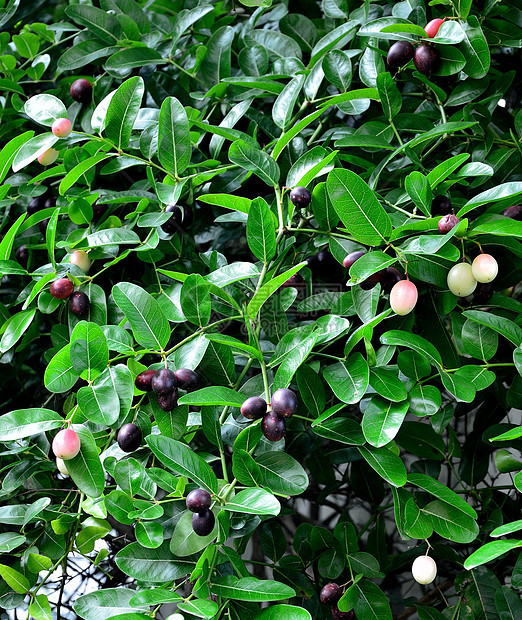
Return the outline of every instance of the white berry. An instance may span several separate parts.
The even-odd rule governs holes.
[[[58,457],[56,459],[56,464],[58,469],[63,475],[68,476],[70,475],[65,462],[64,460]]]
[[[414,578],[419,584],[426,585],[433,582],[437,574],[437,567],[435,561],[429,556],[419,556],[414,560],[412,567],[412,573]]]
[[[477,285],[477,281],[473,274],[471,265],[467,263],[459,263],[451,268],[447,276],[447,281],[448,287],[453,294],[459,297],[465,297],[473,293]]]

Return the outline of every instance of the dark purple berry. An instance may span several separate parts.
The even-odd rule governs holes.
[[[202,489],[195,489],[188,494],[186,500],[186,505],[189,510],[193,512],[200,513],[204,513],[210,509],[211,503],[211,496],[206,490]]]
[[[518,221],[522,221],[522,206],[518,205],[514,205],[507,208],[502,212],[502,215]]]
[[[39,222],[38,227],[41,234],[45,237],[48,224],[49,224],[50,218],[47,218]]]
[[[140,447],[142,440],[142,431],[135,423],[127,423],[120,428],[117,435],[117,442],[121,450],[128,453],[136,450]]]
[[[74,290],[74,286],[71,280],[67,278],[61,278],[52,282],[50,289],[50,293],[54,298],[59,299],[64,299],[68,298],[72,294]]]
[[[205,512],[201,513],[194,513],[192,520],[192,526],[195,533],[199,536],[207,536],[213,531],[215,523],[215,518],[213,513],[209,509]]]
[[[414,49],[411,43],[404,41],[399,41],[390,46],[387,56],[387,63],[391,68],[396,69],[403,67],[409,62],[410,62],[414,55]]]
[[[80,291],[76,291],[70,295],[68,305],[69,305],[69,309],[74,315],[78,316],[82,316],[86,314],[89,308],[90,302],[88,296],[84,293]]]
[[[428,44],[425,43],[420,45],[415,49],[413,58],[415,67],[419,72],[429,76],[433,71],[437,69],[439,62],[439,55],[435,48]]]
[[[272,412],[276,413],[281,418],[289,418],[297,411],[298,401],[296,394],[292,390],[285,388],[280,388],[272,395],[271,402],[271,406]]]
[[[146,392],[152,390],[152,380],[156,372],[154,369],[148,369],[141,372],[135,379],[135,387],[139,390]]]
[[[338,609],[337,605],[333,605],[331,610],[334,620],[355,620],[355,614],[352,610],[347,612],[342,612]]]
[[[57,198],[52,196],[47,198],[46,199],[44,203],[44,208],[55,208],[57,203]]]
[[[255,420],[260,418],[264,416],[267,412],[267,405],[266,401],[262,398],[258,397],[250,397],[243,403],[240,410],[242,415],[246,418],[251,420]]]
[[[350,269],[351,266],[360,258],[367,252],[363,251],[354,251],[347,255],[343,260],[343,265],[346,269]]]
[[[85,104],[90,103],[92,99],[92,92],[93,90],[91,82],[85,79],[81,78],[74,81],[70,88],[70,94],[73,99],[78,102]]]
[[[31,215],[44,208],[45,203],[46,199],[45,195],[41,195],[36,197],[32,199],[28,206],[27,211],[28,215]]]
[[[444,216],[439,220],[438,225],[438,229],[441,234],[445,234],[452,230],[456,226],[458,225],[460,221],[458,217],[452,214],[449,214]]]
[[[178,392],[176,388],[171,392],[158,394],[157,398],[160,408],[164,411],[169,412],[173,410],[177,406],[178,396]]]
[[[93,221],[97,221],[100,219],[107,209],[107,205],[105,204],[100,204],[96,201],[92,204],[93,216]]]
[[[321,590],[319,596],[321,603],[328,605],[333,605],[337,603],[341,597],[343,593],[341,588],[338,584],[334,583],[327,583]]]
[[[402,275],[396,268],[392,267],[388,267],[381,272],[380,282],[382,289],[385,293],[390,293],[394,285],[402,279]]]
[[[153,391],[159,394],[168,394],[173,392],[177,386],[177,380],[174,372],[167,368],[161,368],[155,372],[151,383]]]
[[[263,418],[261,424],[262,434],[270,441],[279,441],[285,436],[286,430],[286,421],[273,412],[268,412]]]
[[[17,248],[15,252],[15,257],[18,262],[23,266],[26,267],[29,259],[29,252],[26,245],[24,244]]]
[[[305,281],[303,277],[298,273],[297,273],[292,276],[285,282],[281,285],[281,289],[292,287],[297,288],[301,288],[305,283]]]
[[[364,290],[370,290],[374,288],[380,281],[382,276],[383,270],[370,275],[367,279],[360,283],[360,287]]]
[[[177,205],[167,205],[165,212],[173,214],[161,227],[164,232],[168,234],[173,234],[184,230],[191,225],[193,218],[192,210],[187,206],[185,205],[181,207]]]
[[[446,196],[442,195],[438,195],[433,198],[431,209],[431,216],[440,215],[449,215],[452,211],[452,205],[451,200]]]
[[[476,303],[484,303],[489,301],[492,297],[494,293],[494,288],[492,283],[478,283],[476,288],[473,294],[473,301]]]
[[[184,390],[189,391],[197,389],[199,386],[199,377],[196,372],[190,369],[181,368],[174,372],[179,387]]]
[[[290,195],[290,199],[294,206],[298,208],[305,208],[309,206],[311,202],[312,197],[310,191],[305,187],[296,187],[291,190]]]

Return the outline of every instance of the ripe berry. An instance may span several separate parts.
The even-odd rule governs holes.
[[[74,289],[74,285],[70,279],[66,278],[61,278],[52,282],[50,288],[50,293],[54,298],[59,299],[66,299],[73,293]]]
[[[494,286],[490,283],[478,283],[473,295],[474,295],[473,299],[475,303],[487,302],[491,299],[494,293]]]
[[[211,496],[206,490],[202,489],[195,489],[188,494],[186,500],[186,505],[189,510],[193,512],[202,514],[209,510],[211,505]]]
[[[432,216],[439,215],[446,215],[452,212],[452,205],[451,200],[446,196],[442,195],[438,195],[433,198],[431,208],[431,212]]]
[[[342,612],[338,609],[337,605],[333,605],[331,609],[334,620],[355,620],[355,613],[351,610],[347,612]]]
[[[59,153],[56,149],[50,148],[38,156],[38,161],[41,165],[46,166],[50,165],[55,162],[58,157]]]
[[[502,215],[518,221],[522,221],[522,206],[518,205],[514,205],[507,208],[502,212]]]
[[[289,418],[297,411],[298,401],[296,394],[288,388],[283,388],[278,390],[272,395],[271,402],[271,410],[281,418]]]
[[[439,220],[438,225],[438,229],[441,234],[446,234],[456,226],[459,224],[460,220],[458,217],[452,214],[449,214],[444,216]]]
[[[69,428],[59,431],[54,438],[52,444],[52,449],[55,456],[60,458],[63,460],[69,460],[75,457],[80,452],[80,439],[77,433],[72,429]]]
[[[498,273],[498,264],[496,260],[492,255],[483,253],[477,256],[472,263],[472,272],[475,279],[481,283],[488,283],[495,279]]]
[[[418,293],[417,288],[414,283],[408,280],[401,280],[394,285],[390,293],[390,304],[393,311],[400,316],[408,315],[414,308],[418,299]]]
[[[298,288],[302,287],[305,283],[305,281],[303,277],[298,273],[297,273],[293,275],[288,279],[288,280],[281,285],[281,288],[287,288],[291,287]]]
[[[290,200],[296,208],[305,208],[309,206],[311,202],[312,197],[310,191],[305,187],[296,187],[291,190],[290,195]]]
[[[382,276],[383,271],[379,271],[379,272],[373,274],[368,277],[367,279],[360,283],[360,287],[364,290],[370,290],[374,288],[380,281]]]
[[[59,471],[64,475],[68,476],[70,475],[65,462],[64,460],[58,457],[56,459],[56,464]]]
[[[128,453],[134,451],[140,447],[142,440],[142,431],[135,423],[127,423],[120,428],[117,435],[117,443],[121,450]]]
[[[261,424],[262,434],[270,441],[279,441],[285,436],[286,430],[286,423],[284,419],[279,418],[279,416],[273,412],[268,412],[263,418]]]
[[[26,245],[24,244],[22,245],[16,249],[15,253],[15,257],[20,264],[25,267],[27,265],[29,258],[29,252]]]
[[[471,265],[467,263],[463,262],[455,265],[448,271],[447,280],[448,287],[453,294],[459,297],[465,297],[473,293],[477,285],[477,281],[473,274]]]
[[[424,29],[426,32],[429,38],[431,38],[435,37],[444,21],[444,19],[438,18],[432,20],[426,25]]]
[[[321,590],[319,596],[321,603],[328,605],[333,605],[338,602],[342,595],[342,589],[338,584],[334,583],[327,583]]]
[[[433,582],[437,573],[437,567],[435,561],[429,556],[419,556],[414,561],[412,567],[412,573],[415,580],[422,585],[426,585]]]
[[[354,251],[347,255],[343,260],[343,265],[346,269],[350,269],[351,266],[360,258],[367,252],[363,251]]]
[[[86,314],[89,308],[90,304],[89,298],[85,293],[80,291],[76,291],[70,295],[68,305],[70,310],[74,315],[78,316],[82,316]]]
[[[41,234],[42,234],[45,238],[47,229],[50,219],[51,218],[47,218],[39,222],[38,227]]]
[[[46,198],[44,204],[44,208],[55,208],[57,203],[57,201],[56,197],[52,196]]]
[[[58,118],[52,123],[51,130],[54,135],[60,138],[65,138],[71,133],[72,129],[72,124],[68,119],[64,118]]]
[[[392,267],[388,267],[381,272],[380,282],[383,291],[389,294],[395,285],[397,283],[402,280],[402,275],[396,268]]]
[[[439,54],[430,44],[420,44],[415,50],[413,59],[415,67],[419,72],[429,76],[433,71],[437,69],[439,62]]]
[[[177,406],[178,394],[177,388],[171,392],[163,393],[157,395],[158,404],[163,411],[169,412],[173,410]]]
[[[161,368],[155,372],[151,383],[153,391],[159,394],[168,394],[173,392],[177,386],[177,380],[174,372],[167,368]]]
[[[152,390],[152,379],[156,371],[153,369],[148,369],[138,374],[135,380],[135,387],[139,390],[146,392]]]
[[[177,205],[168,205],[165,210],[168,213],[172,213],[172,216],[161,227],[164,232],[168,234],[173,234],[177,232],[182,231],[191,225],[193,218],[192,210],[188,206],[184,205],[181,207]]]
[[[197,389],[199,385],[199,377],[196,372],[190,369],[181,368],[174,372],[179,387],[184,390],[189,391]]]
[[[31,215],[44,208],[45,203],[46,199],[45,195],[41,196],[38,196],[32,199],[28,206],[27,211],[28,215]]]
[[[246,418],[251,420],[255,420],[260,418],[264,416],[267,412],[267,405],[266,401],[262,398],[258,397],[250,397],[243,403],[240,410],[242,415]]]
[[[399,41],[390,46],[387,56],[387,63],[391,68],[396,69],[403,67],[410,62],[414,55],[414,49],[412,44],[406,41]]]
[[[83,250],[79,250],[72,253],[69,258],[69,262],[77,266],[86,274],[88,273],[91,265],[91,261],[87,253]]]
[[[82,78],[74,81],[71,86],[70,91],[71,96],[75,101],[86,104],[92,100],[92,90],[93,92],[92,84],[87,80]]]
[[[195,533],[199,536],[206,536],[210,534],[214,528],[215,522],[215,518],[213,513],[209,509],[205,512],[201,513],[194,513],[192,520],[192,526]]]

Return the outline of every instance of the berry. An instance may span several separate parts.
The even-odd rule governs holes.
[[[78,102],[86,104],[91,102],[92,98],[92,90],[93,92],[92,84],[87,80],[82,78],[74,81],[71,85],[70,90],[70,94],[73,99]]]
[[[426,25],[424,29],[426,31],[428,38],[432,38],[436,36],[442,24],[444,23],[444,19],[438,18],[432,20]]]
[[[73,314],[77,316],[81,316],[85,315],[88,311],[90,304],[89,298],[85,293],[80,291],[76,291],[70,295],[68,305],[69,305],[69,309]]]
[[[209,510],[201,513],[194,513],[192,520],[192,526],[195,533],[199,536],[207,536],[213,531],[215,523],[215,517],[213,513]]]
[[[188,494],[186,500],[186,505],[189,510],[193,512],[202,514],[209,510],[211,505],[211,496],[206,490],[202,489],[195,489]]]
[[[402,280],[402,275],[396,268],[392,267],[388,267],[381,272],[380,282],[382,288],[384,292],[389,294],[395,285],[397,283]]]
[[[498,273],[498,264],[495,258],[489,254],[484,253],[477,256],[472,263],[472,272],[475,279],[481,283],[488,283],[495,279]]]
[[[189,369],[181,368],[174,372],[179,387],[184,390],[189,391],[197,389],[199,385],[199,376],[193,370]]]
[[[429,556],[419,556],[414,561],[412,567],[412,573],[415,580],[422,585],[426,585],[433,582],[437,573],[437,567],[435,561]]]
[[[364,290],[370,290],[376,286],[380,281],[382,276],[383,271],[379,271],[369,276],[367,279],[360,283],[360,287]]]
[[[433,71],[437,69],[439,62],[439,54],[430,44],[420,44],[415,50],[413,59],[415,67],[419,72],[429,76]]]
[[[297,273],[293,275],[284,283],[281,286],[282,289],[291,287],[298,288],[302,287],[305,283],[305,281],[303,277],[298,273]]]
[[[439,220],[438,225],[438,229],[441,234],[446,234],[456,226],[459,224],[460,220],[458,217],[452,214],[449,214],[444,216]]]
[[[168,205],[165,210],[168,213],[172,213],[173,215],[161,227],[164,232],[168,234],[173,234],[183,230],[191,225],[193,218],[192,210],[187,206],[185,205],[181,207],[177,205]]]
[[[69,262],[77,266],[86,274],[88,273],[91,265],[91,261],[86,251],[79,250],[72,253],[69,258]]]
[[[60,138],[65,138],[71,133],[72,129],[72,124],[68,119],[64,118],[58,118],[52,123],[51,130],[54,135]]]
[[[140,447],[142,440],[142,431],[135,423],[127,423],[120,428],[117,435],[117,443],[121,450],[128,453],[136,450]]]
[[[289,418],[297,411],[298,401],[296,394],[289,389],[283,388],[278,390],[272,395],[271,402],[271,410],[281,418]]]
[[[58,457],[56,457],[56,464],[58,469],[63,475],[68,476],[70,475],[65,462],[64,460]]]
[[[41,234],[45,237],[46,235],[47,227],[49,223],[50,219],[50,217],[39,222],[38,227]]]
[[[403,67],[411,61],[414,55],[414,49],[411,43],[404,41],[399,41],[390,46],[387,56],[387,63],[391,68],[396,69]]]
[[[258,397],[250,397],[243,403],[240,410],[242,415],[246,418],[251,420],[255,420],[260,418],[264,416],[267,412],[267,405],[266,401],[262,398]]]
[[[72,294],[74,290],[74,286],[71,280],[67,278],[61,278],[52,282],[50,288],[50,293],[54,298],[59,299],[66,299]]]
[[[473,298],[474,302],[485,302],[489,301],[492,297],[494,293],[494,286],[490,283],[478,283],[476,288],[474,292],[474,296]]]
[[[289,198],[292,203],[296,208],[305,208],[309,206],[311,202],[312,197],[310,191],[305,187],[296,187],[291,190]]]
[[[44,196],[38,196],[34,198],[33,198],[29,204],[27,210],[28,215],[31,215],[44,208],[45,203],[46,201],[46,197]]]
[[[171,392],[158,394],[157,398],[160,408],[164,411],[169,412],[173,410],[177,406],[178,394],[177,388]]]
[[[41,165],[46,166],[50,165],[55,162],[58,157],[59,153],[56,149],[50,148],[38,156],[38,161]]]
[[[477,285],[477,281],[473,274],[471,265],[467,263],[463,262],[455,265],[448,271],[447,280],[448,287],[453,294],[459,297],[465,297],[473,293]]]
[[[452,212],[452,205],[451,200],[446,196],[442,195],[438,195],[433,198],[431,209],[431,213],[433,216],[438,215],[446,215]]]
[[[514,205],[505,209],[501,214],[505,216],[518,221],[522,221],[522,206],[518,205]]]
[[[44,208],[55,208],[57,203],[57,201],[56,197],[52,196],[48,197],[47,197],[44,203]]]
[[[408,315],[414,308],[418,299],[418,293],[417,288],[414,283],[408,280],[401,280],[394,285],[390,293],[390,304],[393,311],[400,316]]]
[[[26,266],[28,262],[29,258],[29,252],[26,245],[24,244],[22,245],[16,249],[15,253],[15,257],[19,263],[23,266]]]
[[[279,418],[279,416],[273,412],[268,412],[263,418],[261,425],[262,432],[266,439],[270,441],[279,441],[285,436],[286,430],[286,423],[284,419]]]
[[[159,394],[169,394],[173,392],[177,386],[177,380],[174,372],[167,368],[161,368],[155,372],[151,383],[153,391]]]
[[[80,439],[77,433],[72,429],[68,428],[60,431],[57,434],[54,438],[52,444],[52,449],[55,456],[63,460],[69,460],[75,457],[80,452]]]
[[[334,620],[355,620],[355,615],[353,611],[351,610],[347,612],[342,612],[338,609],[337,605],[333,605],[331,609]]]
[[[327,583],[321,590],[319,596],[321,603],[328,605],[333,605],[338,602],[342,595],[342,589],[338,584],[334,583]]]
[[[360,258],[367,252],[363,251],[354,251],[347,255],[343,260],[343,265],[346,269],[350,269],[351,266]]]
[[[148,369],[138,374],[135,380],[135,387],[139,390],[146,392],[152,390],[152,379],[156,371],[153,369]]]

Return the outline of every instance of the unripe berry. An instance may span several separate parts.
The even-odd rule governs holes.
[[[354,251],[347,255],[343,260],[343,265],[346,269],[350,269],[351,266],[360,258],[367,252],[363,251]]]
[[[69,428],[59,431],[53,440],[52,445],[52,449],[55,456],[63,460],[69,460],[75,457],[80,452],[80,439],[77,433],[72,429]]]
[[[394,285],[390,293],[390,304],[393,311],[400,316],[408,315],[414,308],[418,299],[418,293],[417,288],[414,283],[408,280],[401,280]]]
[[[242,415],[246,418],[251,420],[255,420],[260,418],[264,416],[267,412],[267,403],[263,398],[259,397],[249,397],[242,405],[240,411]]]
[[[74,290],[74,286],[71,280],[67,278],[60,278],[60,279],[53,281],[50,287],[50,293],[54,298],[59,299],[66,299],[72,294]]]
[[[310,191],[305,187],[296,187],[291,190],[290,195],[290,200],[296,208],[304,208],[308,207],[311,202],[312,197]]]
[[[342,595],[342,590],[338,584],[334,583],[327,583],[321,590],[319,596],[321,603],[328,605],[333,605],[338,602]]]
[[[45,152],[38,156],[38,162],[42,165],[46,166],[50,165],[55,162],[59,154],[57,150],[53,148],[48,148]]]
[[[446,234],[456,226],[458,225],[460,221],[458,217],[452,214],[449,214],[444,216],[439,220],[438,225],[438,229],[441,234]]]
[[[64,475],[68,476],[70,475],[65,462],[64,460],[58,457],[56,459],[56,464],[59,471]]]
[[[168,620],[185,620],[185,618],[182,614],[178,613],[175,613],[170,615],[165,619]]]
[[[477,285],[477,281],[473,274],[471,265],[463,262],[452,267],[448,273],[447,278],[448,289],[455,295],[459,297],[465,297],[473,293]]]
[[[481,283],[488,283],[495,279],[498,273],[498,264],[496,260],[492,255],[483,253],[477,256],[472,263],[472,273],[476,280]]]
[[[70,91],[71,97],[76,101],[82,103],[89,103],[92,99],[92,84],[87,80],[82,78],[76,80],[71,84]]]
[[[424,29],[426,32],[429,38],[431,38],[435,37],[444,21],[444,19],[438,18],[432,20],[426,25]]]
[[[433,582],[437,574],[437,567],[435,561],[429,556],[419,556],[414,560],[412,567],[412,573],[415,580],[422,585],[426,585]]]
[[[69,262],[76,265],[86,274],[88,273],[91,265],[91,261],[86,251],[79,250],[72,253],[69,258]]]
[[[52,123],[51,130],[54,135],[60,138],[64,138],[70,135],[72,128],[72,124],[68,119],[64,118],[58,118]]]

